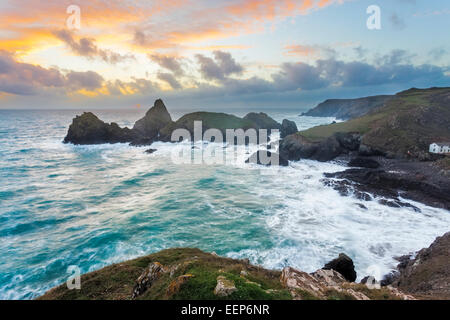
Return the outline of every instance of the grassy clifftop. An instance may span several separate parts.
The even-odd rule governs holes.
[[[147,256],[106,267],[100,270],[83,275],[81,281],[81,290],[68,290],[65,284],[51,290],[39,299],[45,300],[78,299],[122,300],[131,298],[136,281],[150,263],[158,262],[167,270],[147,290],[135,299],[142,300],[181,299],[197,300],[202,299],[291,299],[289,291],[282,286],[279,280],[281,272],[268,270],[250,265],[244,261],[225,258],[206,253],[198,249],[185,248],[181,249],[169,249]],[[214,292],[219,275],[233,281],[237,290],[226,297],[216,296]],[[248,275],[241,277],[241,270]]]
[[[370,289],[365,285],[348,282],[337,271],[320,269],[314,273],[310,274],[287,267],[281,271],[265,269],[261,267],[252,265],[246,260],[240,260],[222,257],[193,248],[177,248],[165,250],[143,257],[109,266],[81,276],[81,290],[68,290],[65,283],[49,291],[37,300],[178,300],[289,300],[293,299],[308,300],[366,300],[370,299],[393,300],[413,298],[386,286],[379,289]]]
[[[398,93],[394,98],[389,100],[381,107],[361,117],[344,122],[316,127],[297,133],[310,141],[315,142],[325,139],[338,132],[357,132],[363,135],[362,143],[381,151],[404,155],[409,152],[416,155],[427,151],[430,143],[437,141],[450,141],[450,88],[432,88],[428,89],[412,89]]]

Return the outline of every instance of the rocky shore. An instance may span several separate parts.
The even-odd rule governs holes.
[[[312,273],[307,273],[288,266],[280,270],[270,270],[251,264],[247,259],[240,260],[217,256],[214,252],[208,253],[198,249],[184,248],[168,249],[143,257],[109,266],[81,276],[81,290],[69,290],[65,284],[52,289],[37,299],[44,300],[84,299],[89,300],[155,300],[186,299],[193,300],[200,299],[213,300],[228,299],[239,300],[244,299],[270,300],[274,299],[291,300],[403,300],[430,299],[450,299],[450,272],[448,265],[450,254],[450,232],[435,241],[430,247],[419,251],[415,256],[398,257],[400,263],[397,270],[380,282],[375,279],[366,277],[359,283],[355,282],[357,276],[352,259],[343,253],[320,269]]]
[[[345,171],[325,174],[324,184],[334,188],[343,196],[353,195],[363,201],[373,200],[375,196],[380,203],[393,207],[402,207],[409,206],[416,210],[420,210],[401,200],[401,198],[417,201],[431,206],[450,210],[450,156],[432,154],[428,152],[429,144],[435,141],[450,141],[450,88],[431,88],[429,89],[411,89],[390,97],[372,100],[378,103],[367,110],[364,115],[345,122],[316,127],[290,135],[280,141],[279,153],[284,158],[290,160],[311,159],[319,161],[340,161],[352,168]],[[347,102],[340,101],[342,110],[354,110],[355,101]],[[330,102],[318,109],[329,109]],[[368,104],[364,99],[357,103]],[[365,208],[363,202],[360,207]]]

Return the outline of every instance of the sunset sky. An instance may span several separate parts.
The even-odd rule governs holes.
[[[450,86],[450,2],[445,0],[208,0],[123,1],[113,0],[66,1],[62,0],[0,0],[0,108],[132,108],[150,106],[156,98],[163,98],[172,108],[191,108],[258,107],[303,108],[329,98],[349,98],[377,94],[388,94],[413,87]],[[369,30],[365,24],[369,16],[365,11],[370,4],[381,7],[381,30]],[[81,29],[67,28],[67,7],[77,5],[81,10]]]

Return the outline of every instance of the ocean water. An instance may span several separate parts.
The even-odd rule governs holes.
[[[228,163],[192,164],[178,164],[173,161],[174,150],[199,153],[201,149],[192,150],[189,144],[156,143],[151,147],[158,150],[153,154],[146,154],[144,147],[131,147],[125,144],[86,146],[65,145],[61,142],[73,117],[82,111],[16,111],[0,110],[0,299],[33,299],[54,286],[67,281],[67,266],[78,265],[83,273],[95,270],[107,265],[172,247],[196,247],[234,258],[249,258],[251,262],[269,268],[295,267],[311,273],[344,251],[354,259],[359,279],[368,274],[380,275],[389,272],[397,264],[392,257],[410,253],[427,246],[437,237],[450,230],[450,212],[412,203],[421,209],[420,213],[407,208],[390,208],[373,201],[363,203],[369,210],[360,209],[357,198],[342,197],[334,190],[321,184],[323,173],[344,170],[343,164],[306,161],[293,162],[289,167],[277,169],[245,164],[245,160],[258,146],[226,148],[221,144],[208,145],[216,152],[236,153],[236,160]],[[331,122],[330,118],[299,117],[296,111],[266,111],[277,120],[285,118],[295,121],[300,129]],[[101,119],[131,126],[146,110],[127,111],[95,111]],[[171,111],[176,119],[184,112]],[[203,154],[205,161],[212,155]]]

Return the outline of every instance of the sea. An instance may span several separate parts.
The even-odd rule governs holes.
[[[149,147],[132,147],[126,144],[79,146],[61,143],[73,118],[84,110],[0,110],[0,299],[34,299],[55,286],[66,282],[71,274],[68,266],[77,266],[83,274],[108,265],[174,247],[194,247],[228,257],[250,259],[251,263],[273,269],[289,266],[312,273],[343,251],[353,259],[359,279],[369,274],[379,279],[396,267],[395,257],[412,253],[431,244],[434,239],[450,230],[450,212],[407,200],[422,211],[417,212],[410,208],[392,208],[379,204],[377,200],[364,202],[365,210],[357,204],[362,202],[353,196],[345,197],[321,182],[324,173],[346,170],[345,163],[335,162],[324,163],[308,160],[291,162],[289,167],[277,168],[244,163],[248,156],[260,147],[256,145],[232,147],[221,144],[208,145],[217,152],[233,152],[235,160],[222,162],[208,161],[214,152],[203,153],[203,142],[194,148],[188,143],[154,143],[151,148],[158,150],[151,155],[145,152]],[[286,118],[296,122],[299,130],[330,123],[336,119],[299,116],[299,111],[274,109],[264,111],[278,121]],[[146,113],[144,109],[127,110],[94,110],[99,119],[130,127]],[[174,150],[190,153],[201,153],[200,161],[174,161]],[[176,120],[190,110],[169,110]],[[246,111],[226,111],[243,117]]]

